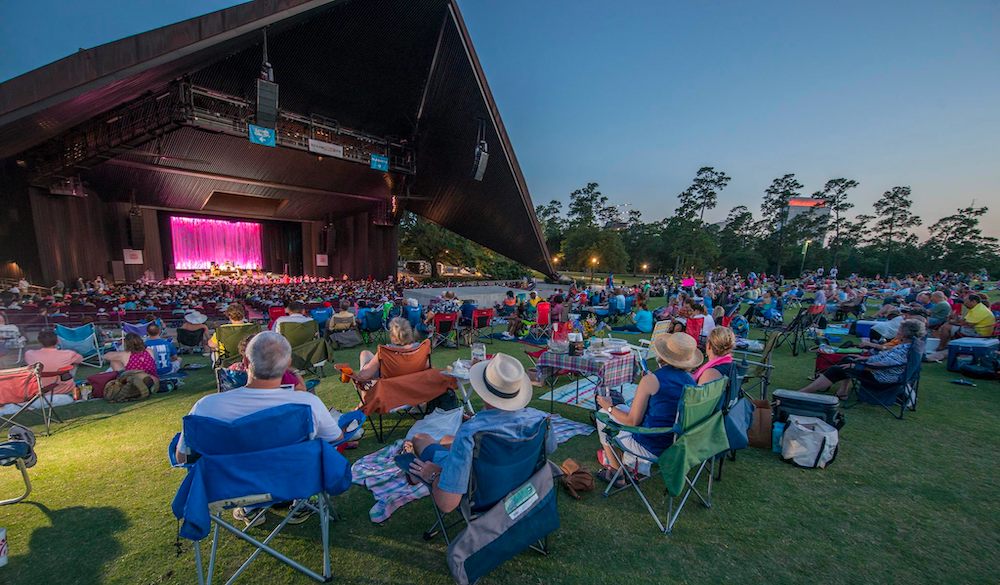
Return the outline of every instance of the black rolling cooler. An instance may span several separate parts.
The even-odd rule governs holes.
[[[772,394],[774,418],[774,422],[787,423],[788,415],[795,415],[819,418],[839,430],[845,424],[845,418],[840,406],[840,401],[836,396],[823,394],[807,393],[790,390],[775,390]]]

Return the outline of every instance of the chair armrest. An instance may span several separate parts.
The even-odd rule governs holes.
[[[655,435],[670,434],[674,433],[673,427],[662,427],[652,428],[624,425],[612,419],[607,412],[602,411],[596,414],[596,419],[601,422],[606,426],[606,430],[610,430],[615,434],[622,431],[626,431],[633,434],[648,435]]]

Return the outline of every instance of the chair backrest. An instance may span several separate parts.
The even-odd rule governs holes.
[[[551,304],[547,301],[540,301],[536,306],[536,323],[539,325],[548,325],[550,322],[550,310]]]
[[[180,345],[188,347],[193,347],[200,346],[202,343],[205,329],[192,330],[194,331],[181,328],[177,328],[177,340]]]
[[[26,366],[0,370],[0,404],[16,404],[25,402],[41,391],[41,364],[33,364]]]
[[[362,330],[369,332],[384,329],[384,323],[382,313],[381,311],[371,310],[364,314],[364,319],[362,325]]]
[[[435,313],[433,323],[435,331],[439,334],[447,334],[454,328],[458,317],[458,313]]]
[[[674,431],[677,435],[681,435],[706,420],[716,412],[722,409],[727,389],[730,382],[729,378],[722,377],[700,386],[685,386],[678,408],[677,418],[674,427]]]
[[[468,320],[472,318],[473,313],[477,310],[477,304],[474,302],[463,302],[460,307],[460,311],[462,319]]]
[[[488,432],[477,433],[474,438],[475,443],[468,495],[470,506],[473,512],[481,511],[490,508],[527,480],[539,469],[546,464],[546,437],[550,420],[546,417],[522,437],[512,438]]]
[[[146,338],[147,336],[147,328],[150,322],[129,323],[123,321],[122,326],[122,330],[123,336],[129,333],[133,333],[141,337]]]
[[[341,331],[350,329],[354,327],[356,323],[354,316],[338,316],[334,315],[331,319],[332,321],[332,325],[331,329],[335,331]]]
[[[286,315],[286,309],[282,306],[272,306],[268,308],[269,326],[272,325],[279,318]]]
[[[407,306],[405,315],[407,319],[414,330],[421,324],[421,319],[422,311],[421,307],[417,306],[418,307]]]
[[[190,450],[200,455],[220,455],[256,452],[296,444],[310,439],[313,429],[313,418],[310,406],[303,404],[286,404],[262,410],[228,422],[212,418],[195,415],[188,415],[183,418],[184,441]],[[273,390],[278,393],[288,390]]]
[[[240,343],[244,338],[261,331],[260,325],[253,323],[243,323],[241,324],[227,324],[219,326],[216,330],[216,337],[225,349],[225,357],[232,357],[238,355],[238,347]]]
[[[654,340],[661,335],[669,333],[672,323],[673,322],[664,320],[665,321],[657,321],[654,326],[653,330],[651,334],[650,341]]]
[[[333,313],[333,308],[325,307],[310,310],[310,315],[317,323],[320,328],[325,328]]]
[[[426,370],[431,367],[430,357],[431,353],[431,343],[430,339],[425,339],[414,349],[405,349],[383,345],[379,346],[377,351],[379,360],[380,374],[381,378],[389,378],[401,376]]]
[[[472,313],[471,321],[474,327],[479,328],[484,328],[489,326],[493,315],[493,309],[475,309]]]
[[[295,348],[311,341],[316,338],[318,330],[318,323],[314,320],[300,322],[295,322],[285,321],[278,325],[278,333],[287,339],[291,347]]]
[[[699,340],[702,334],[705,317],[688,317],[685,326],[685,332],[697,341]]]
[[[89,323],[78,327],[68,327],[60,324],[56,324],[54,329],[58,339],[58,345],[60,349],[69,349],[75,351],[85,357],[94,354],[97,350],[98,345],[96,333],[96,329],[93,323]]]
[[[904,373],[904,379],[907,384],[913,386],[919,379],[926,347],[926,337],[912,340],[908,353],[906,367]]]

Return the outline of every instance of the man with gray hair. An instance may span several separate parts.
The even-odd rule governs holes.
[[[318,397],[308,392],[299,392],[288,386],[281,386],[282,375],[291,363],[291,348],[288,341],[278,333],[267,331],[256,335],[247,346],[246,353],[248,360],[248,380],[246,386],[225,392],[206,395],[195,403],[189,414],[230,422],[265,409],[291,403],[305,404],[311,407],[313,419],[313,433],[311,438],[319,438],[329,442],[341,440],[343,433],[335,417]],[[183,463],[189,453],[182,433],[177,448],[177,461]],[[243,508],[235,508],[233,513],[235,519],[251,522]],[[289,523],[299,523],[308,518],[309,511],[298,518],[291,519]],[[264,523],[264,514],[257,516],[255,525]]]

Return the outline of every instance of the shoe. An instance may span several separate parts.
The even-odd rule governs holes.
[[[305,506],[298,509],[288,517],[288,524],[298,525],[304,522],[312,516],[314,512],[312,508],[306,507]],[[294,502],[297,506],[298,501]]]
[[[263,525],[266,521],[266,511],[258,514],[256,510],[251,510],[248,515],[247,508],[239,507],[233,509],[232,513],[234,520],[243,521],[247,529],[248,528],[257,527]]]

